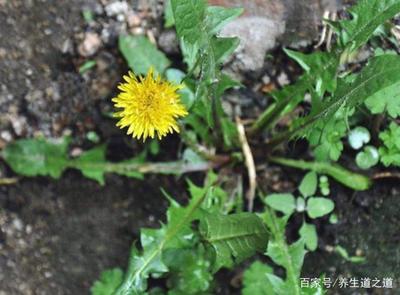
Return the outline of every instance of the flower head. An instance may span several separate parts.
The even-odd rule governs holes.
[[[121,120],[116,124],[121,128],[128,127],[127,135],[131,134],[135,138],[144,140],[148,137],[154,138],[156,133],[159,140],[164,136],[174,131],[179,132],[179,128],[177,124],[176,119],[187,115],[188,113],[181,101],[177,91],[182,88],[182,85],[175,85],[162,79],[160,75],[155,76],[152,67],[146,76],[137,78],[131,71],[128,75],[123,76],[125,83],[121,83],[117,88],[121,91],[118,96],[112,99],[116,108],[123,109],[113,115]]]

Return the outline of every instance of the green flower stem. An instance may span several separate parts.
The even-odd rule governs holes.
[[[339,182],[346,186],[355,190],[360,191],[366,190],[370,188],[372,184],[372,182],[370,178],[364,175],[352,172],[337,164],[328,162],[310,162],[301,160],[289,159],[277,157],[270,157],[269,159],[271,162],[303,170],[311,170],[321,174],[326,174],[330,176]]]
[[[255,134],[265,129],[268,127],[268,123],[272,121],[272,118],[276,116],[276,114],[279,114],[277,107],[277,103],[273,103],[263,112],[253,124],[249,132],[250,136],[251,135]]]

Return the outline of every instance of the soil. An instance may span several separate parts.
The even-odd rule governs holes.
[[[104,114],[111,112],[110,100],[121,75],[128,70],[116,46],[118,34],[125,30],[138,31],[153,28],[152,34],[157,36],[160,26],[158,1],[131,1],[133,6],[140,11],[141,26],[128,27],[117,20],[117,16],[106,16],[103,7],[113,1],[87,0],[52,1],[48,0],[0,0],[0,149],[12,140],[42,134],[47,137],[56,137],[72,133],[75,147],[85,149],[93,145],[86,137],[88,131],[95,131],[103,141],[109,144],[114,159],[123,158],[122,154],[133,154],[138,145],[124,136]],[[126,268],[131,243],[137,239],[140,227],[155,227],[163,217],[167,203],[160,190],[160,186],[182,201],[186,196],[186,186],[183,179],[149,176],[143,182],[109,174],[105,187],[86,179],[76,171],[69,171],[59,180],[47,178],[20,179],[15,185],[0,186],[0,295],[69,295],[88,294],[91,285],[104,269],[116,267]],[[332,182],[331,197],[335,202],[339,223],[330,225],[326,219],[318,222],[319,237],[319,250],[306,256],[304,276],[314,277],[324,273],[329,277],[392,277],[400,285],[399,210],[400,186],[398,180],[378,180],[370,191],[354,193]],[[279,58],[273,61],[267,61],[263,69],[264,76],[257,75],[258,81],[265,81],[254,86],[255,75],[245,75],[246,83],[256,91],[230,93],[229,100],[241,105],[244,113],[255,113],[265,106],[265,99],[260,88],[274,88],[290,81],[298,71],[293,64]],[[266,191],[294,190],[302,176],[301,172],[272,166],[258,180]],[[218,276],[217,294],[239,294],[239,287],[235,279],[241,275],[239,269],[233,272],[223,270]],[[91,55],[85,57],[77,52],[89,31],[101,38],[101,46]],[[352,255],[358,254],[366,257],[365,265],[347,262],[331,250],[336,245],[341,245]],[[173,137],[166,140],[163,150],[168,151],[161,157],[167,157],[169,151],[177,151],[177,140]],[[80,74],[78,69],[88,59],[96,60],[97,66],[87,73]],[[97,21],[89,24],[83,20],[82,11],[89,8],[96,13]],[[9,168],[0,162],[0,177],[14,176]],[[379,290],[372,294],[400,294],[398,289]],[[336,294],[345,294],[342,289]]]

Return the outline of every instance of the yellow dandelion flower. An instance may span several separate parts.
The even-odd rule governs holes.
[[[155,134],[160,139],[170,133],[179,132],[179,128],[176,120],[180,117],[186,116],[188,113],[181,101],[177,91],[182,88],[182,85],[175,85],[162,79],[160,75],[154,76],[154,70],[151,68],[146,76],[137,78],[131,71],[128,75],[122,76],[127,83],[122,83],[117,87],[121,91],[118,96],[112,99],[116,108],[123,109],[113,115],[121,119],[116,125],[121,128],[128,127],[127,135],[131,134],[135,138],[144,140],[148,137],[154,138]]]

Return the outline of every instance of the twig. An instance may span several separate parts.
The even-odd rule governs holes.
[[[0,178],[0,185],[11,185],[16,183],[20,180],[17,178]]]
[[[313,47],[316,49],[317,49],[322,46],[326,39],[327,34],[328,30],[328,26],[324,21],[323,26],[323,27],[320,39],[318,43]],[[330,13],[327,9],[325,12],[324,10],[323,18],[325,19],[329,19],[330,15]]]
[[[391,178],[395,178],[400,179],[400,173],[386,172],[379,172],[381,173],[377,173],[372,176],[372,179],[378,179]]]
[[[249,188],[246,194],[246,197],[248,201],[248,211],[253,211],[254,199],[257,185],[256,178],[256,171],[254,159],[249,145],[246,136],[244,127],[239,117],[236,117],[237,128],[239,135],[239,139],[241,143],[242,149],[245,159],[246,166],[248,171],[249,183]]]

